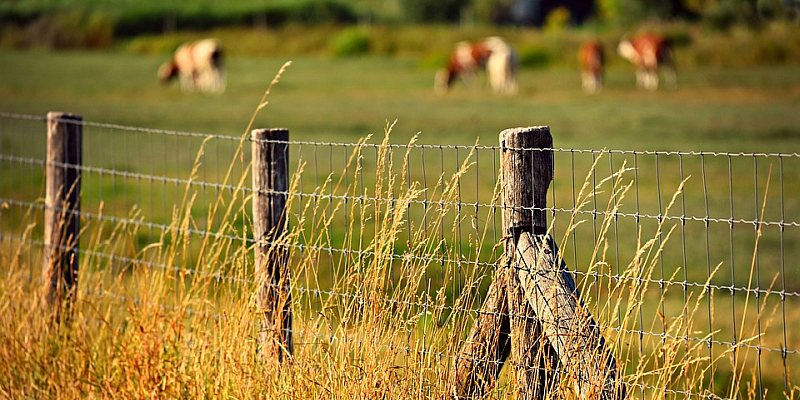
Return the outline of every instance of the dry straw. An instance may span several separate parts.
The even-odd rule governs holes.
[[[376,398],[409,399],[438,397],[449,393],[447,374],[480,302],[480,289],[493,273],[484,263],[498,261],[487,230],[461,240],[461,251],[455,245],[460,224],[470,217],[457,213],[459,179],[473,167],[471,153],[452,176],[441,175],[430,188],[408,179],[409,152],[398,159],[389,142],[393,125],[389,124],[377,149],[375,172],[370,185],[357,184],[365,175],[363,150],[370,137],[360,140],[350,153],[344,172],[315,188],[316,202],[296,195],[305,166],[301,159],[289,189],[290,228],[276,244],[291,247],[295,351],[291,363],[279,370],[259,357],[252,241],[242,240],[250,232],[248,173],[234,179],[235,164],[229,167],[223,184],[235,187],[208,207],[206,221],[224,221],[215,235],[206,235],[199,240],[188,233],[199,222],[192,212],[198,194],[191,184],[203,159],[203,148],[198,152],[187,188],[173,210],[171,223],[154,243],[138,248],[135,241],[143,215],[134,207],[128,220],[112,225],[103,221],[84,227],[85,256],[81,258],[80,290],[73,316],[52,324],[36,299],[43,295],[36,279],[31,281],[26,274],[40,258],[41,250],[29,243],[36,222],[30,213],[15,243],[3,242],[0,257],[0,398]],[[663,218],[653,233],[639,228],[636,253],[624,265],[620,279],[601,279],[604,303],[591,296],[589,279],[578,279],[587,307],[591,309],[620,364],[631,398],[666,399],[720,396],[754,398],[753,352],[732,349],[709,356],[705,341],[687,340],[706,291],[691,295],[681,316],[666,320],[655,305],[665,301],[666,291],[651,290],[652,275],[674,228]],[[583,222],[580,212],[600,193],[611,193],[589,265],[569,266],[605,277],[613,216],[632,187],[625,166],[594,185],[590,176],[601,157],[597,157],[583,184],[565,232],[551,232],[565,249],[570,233]],[[287,62],[270,85],[242,137],[233,163],[243,162],[242,147],[274,84],[289,66]],[[514,397],[515,383],[504,373],[490,395],[501,398]],[[565,371],[552,398],[570,398],[571,371]],[[711,392],[710,374],[723,370],[731,371],[733,378]],[[461,260],[441,263],[438,288],[428,276],[431,260]],[[409,217],[411,204],[425,196],[429,205],[421,216]],[[738,329],[742,344],[755,339],[755,333],[743,323]],[[345,237],[331,238],[331,226],[346,223]],[[473,217],[490,221],[493,210],[487,208]],[[770,321],[774,311],[759,309],[763,321]],[[683,188],[677,186],[666,215]],[[798,398],[800,391],[794,386],[788,398]],[[327,251],[340,243],[345,252]],[[660,332],[664,335],[640,335],[643,331]],[[495,187],[494,203],[501,192]]]

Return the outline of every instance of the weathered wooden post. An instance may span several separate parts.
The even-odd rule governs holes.
[[[45,246],[43,271],[46,285],[46,302],[56,310],[56,316],[73,301],[77,284],[79,260],[80,204],[82,152],[82,116],[61,112],[48,112],[47,117],[47,153],[46,176],[45,221]]]
[[[509,269],[506,265],[499,267],[488,290],[487,297],[483,304],[459,354],[456,356],[453,374],[451,378],[452,397],[458,399],[477,399],[483,397],[486,390],[492,388],[511,350],[510,336],[511,332],[508,305],[508,275]]]
[[[263,313],[263,319],[261,324],[260,343],[263,357],[280,363],[291,358],[293,351],[291,303],[288,264],[289,252],[282,240],[286,225],[286,205],[288,194],[288,148],[289,132],[285,129],[258,129],[251,132],[253,163],[253,219],[255,244],[255,273],[258,286],[258,305]]]
[[[513,275],[510,279],[513,297],[527,301],[512,301],[509,307],[512,331],[512,355],[519,364],[516,374],[521,398],[540,398],[556,379],[552,372],[557,370],[575,383],[575,389],[581,399],[622,399],[625,395],[624,385],[619,382],[616,362],[613,356],[605,347],[605,342],[589,311],[583,306],[574,281],[560,257],[554,241],[547,233],[546,196],[553,177],[553,164],[552,137],[548,127],[506,129],[499,135],[503,154],[501,161],[504,180],[504,221],[513,236],[512,244],[507,245],[507,254],[513,254]]]
[[[552,346],[559,362],[560,373],[568,376],[579,398],[588,399],[617,400],[624,399],[626,395],[625,385],[620,379],[616,361],[610,350],[606,348],[604,339],[590,312],[581,301],[575,283],[558,254],[558,249],[552,237],[545,235],[532,235],[526,232],[521,235],[517,248],[515,269],[525,297],[541,324],[544,338]]]
[[[551,346],[542,335],[541,321],[525,298],[525,292],[517,272],[516,248],[518,240],[523,233],[547,234],[546,205],[546,197],[553,174],[553,164],[552,137],[548,126],[507,129],[500,133],[503,216],[503,232],[507,239],[505,256],[513,266],[508,275],[509,299],[509,311],[512,341],[511,354],[519,399],[544,399],[557,382],[558,363]]]
[[[597,326],[579,298],[574,281],[560,258],[552,238],[547,235],[546,196],[553,174],[552,138],[548,127],[506,129],[500,133],[503,206],[503,226],[505,245],[504,261],[497,271],[484,304],[460,354],[456,358],[452,394],[456,398],[480,398],[486,389],[493,385],[506,359],[510,354],[517,385],[517,397],[521,399],[543,399],[556,388],[562,374],[575,383],[575,391],[579,398],[621,399],[625,397],[625,386],[619,381],[616,362],[608,350]]]
[[[507,129],[500,134],[503,214],[503,227],[505,246],[504,262],[499,266],[484,302],[460,352],[456,358],[454,376],[452,384],[454,397],[460,399],[481,398],[485,391],[493,386],[507,358],[511,355],[516,378],[519,384],[519,398],[543,398],[548,388],[555,380],[552,352],[548,344],[541,341],[541,331],[538,321],[526,301],[516,272],[510,267],[514,258],[516,242],[522,232],[546,231],[546,217],[543,210],[533,210],[536,200],[543,209],[550,180],[542,179],[547,184],[535,188],[532,176],[537,169],[549,173],[552,179],[552,138],[548,127]],[[542,147],[547,151],[533,151]]]

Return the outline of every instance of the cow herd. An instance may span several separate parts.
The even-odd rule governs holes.
[[[519,68],[519,57],[515,49],[500,37],[490,37],[474,43],[465,41],[457,43],[447,61],[447,65],[436,72],[434,89],[437,94],[444,95],[458,80],[470,86],[476,82],[478,73],[485,72],[487,82],[494,93],[502,95],[515,95],[518,90],[516,75]],[[158,70],[158,78],[166,84],[178,77],[182,91],[191,92],[222,93],[226,87],[226,76],[223,63],[223,51],[220,41],[216,39],[203,39],[182,44]],[[617,53],[635,66],[636,86],[651,90],[658,89],[659,75],[662,71],[667,87],[672,89],[676,88],[676,76],[670,43],[665,37],[654,34],[644,34],[629,38],[623,38],[617,46]],[[589,39],[580,46],[578,57],[581,73],[582,88],[587,93],[599,93],[602,89],[606,58],[603,45],[599,40]]]
[[[519,66],[519,58],[515,50],[500,37],[491,37],[475,43],[465,42],[458,42],[447,61],[447,66],[437,71],[434,86],[436,93],[444,95],[458,79],[469,86],[474,83],[477,71],[485,71],[489,85],[494,93],[509,95],[516,94],[518,87],[515,76]],[[676,88],[676,75],[672,55],[672,50],[668,40],[663,36],[652,34],[643,34],[629,39],[623,37],[617,48],[618,54],[635,66],[636,86],[651,90],[657,89],[659,84],[659,73],[663,72],[668,88],[672,89]],[[578,57],[581,73],[582,88],[587,93],[599,93],[602,89],[606,58],[603,44],[598,39],[589,39],[580,46]]]

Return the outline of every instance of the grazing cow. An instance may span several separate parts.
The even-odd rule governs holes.
[[[651,34],[646,34],[629,39],[623,38],[618,47],[618,53],[624,58],[633,63],[636,69],[636,78],[637,86],[650,90],[657,89],[659,82],[659,70],[663,71],[667,86],[673,90],[676,86],[676,75],[673,60],[671,47],[669,41],[662,36]]]
[[[158,76],[163,83],[168,84],[173,78],[178,77],[183,91],[188,92],[198,91],[219,93],[224,92],[226,85],[226,79],[223,67],[223,54],[220,41],[216,39],[203,39],[182,44],[175,52],[171,59],[162,65],[158,71]]]
[[[518,89],[518,85],[516,79],[516,72],[518,68],[519,62],[518,56],[513,48],[502,39],[498,37],[490,37],[483,41],[484,46],[488,48],[490,52],[489,58],[486,63],[486,70],[490,86],[495,93],[506,95],[513,95],[517,93]]]
[[[437,94],[445,94],[458,78],[469,85],[474,81],[478,70],[486,70],[487,75],[490,86],[495,93],[504,94],[514,94],[517,90],[517,85],[515,77],[518,61],[516,53],[505,41],[498,37],[491,37],[477,43],[461,42],[457,43],[448,61],[447,67],[437,71],[435,82],[435,90]]]
[[[444,94],[455,82],[459,78],[469,85],[474,81],[477,70],[484,69],[490,53],[489,49],[481,43],[474,44],[464,41],[457,43],[448,60],[447,67],[436,72],[435,89],[438,94]]]
[[[584,43],[579,50],[579,62],[581,69],[582,88],[585,92],[590,94],[599,93],[602,89],[604,70],[604,49],[602,43],[597,40],[593,39]]]

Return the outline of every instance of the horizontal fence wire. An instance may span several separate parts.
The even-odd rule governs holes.
[[[607,338],[612,342],[635,395],[642,398],[659,388],[636,372],[664,363],[659,357],[670,344],[685,343],[678,356],[701,371],[697,385],[678,383],[665,389],[674,397],[735,398],[727,381],[747,371],[757,394],[790,392],[800,376],[788,366],[800,362],[800,340],[795,321],[800,320],[800,270],[794,260],[800,256],[800,154],[568,149],[554,147],[555,172],[545,211],[562,257]],[[406,343],[385,345],[452,361],[459,346],[442,344],[442,335],[457,343],[478,311],[502,253],[502,204],[497,196],[500,146],[400,144],[376,140],[352,143],[289,141],[290,185],[286,193],[292,267],[291,287],[299,312],[314,315],[336,301],[369,302],[363,288],[342,282],[385,257],[385,278],[390,282],[377,301],[415,315],[437,314],[440,320],[408,335]],[[158,252],[184,239],[187,252],[199,251],[210,241],[237,244],[248,251],[255,245],[251,228],[251,139],[83,121],[83,165],[60,165],[81,170],[82,271],[153,269],[247,292],[255,288],[252,254],[242,251],[224,255],[216,271],[203,266],[202,255],[185,254],[171,262]],[[30,281],[40,280],[46,156],[46,120],[40,116],[0,113],[0,205],[0,245],[5,249],[25,247]],[[192,313],[220,318],[226,306],[219,299],[212,309],[187,308]],[[424,266],[415,284],[403,281],[405,263]],[[98,283],[80,282],[87,297],[109,297],[114,292],[93,290]],[[377,247],[369,240],[388,231],[392,231],[390,247]],[[345,340],[334,332],[316,332],[327,341]],[[112,231],[124,245],[103,242],[102,237]],[[118,301],[139,301],[137,296],[116,294]],[[442,321],[459,321],[460,328],[444,333],[450,325]],[[316,334],[299,327],[294,335]]]

